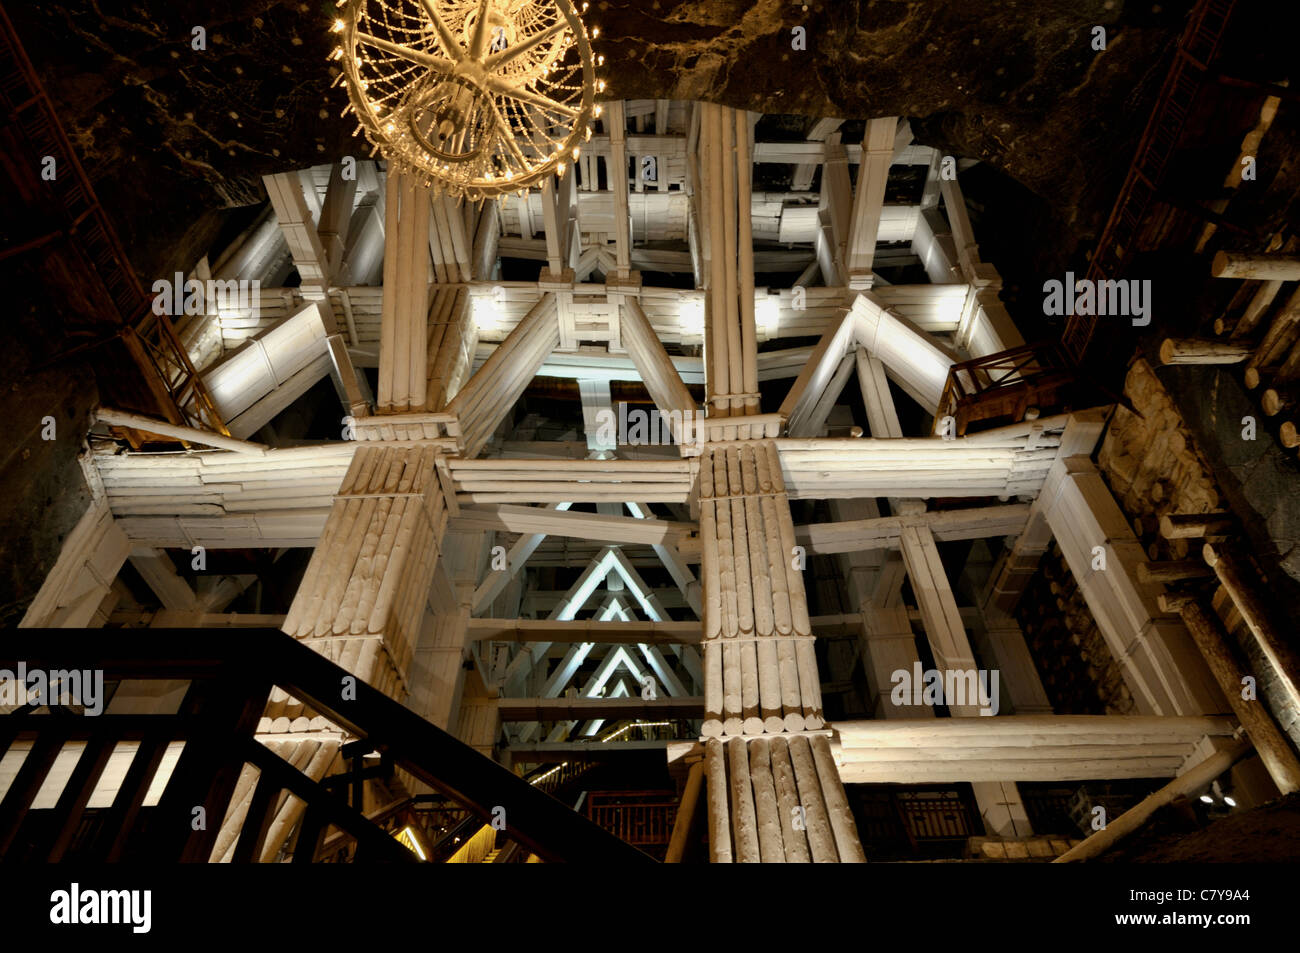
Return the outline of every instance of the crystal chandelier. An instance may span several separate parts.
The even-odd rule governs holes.
[[[605,84],[597,81],[588,34],[571,0],[347,0],[333,28],[342,41],[331,56],[340,62],[351,109],[367,138],[396,171],[411,173],[432,188],[473,200],[522,190],[555,172],[563,176],[567,163],[577,159],[582,142],[591,137],[591,119],[601,113],[593,97]]]

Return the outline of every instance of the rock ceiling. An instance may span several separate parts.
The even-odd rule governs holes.
[[[1010,214],[1035,216],[1008,225],[1054,230],[1052,246],[1070,245],[1065,233],[1087,239],[1104,216],[1164,71],[1164,57],[1181,29],[1183,10],[1096,0],[1041,0],[987,4],[882,0],[818,0],[805,4],[773,0],[594,0],[585,18],[603,31],[596,48],[607,56],[610,95],[625,98],[704,99],[771,113],[865,117],[896,114],[911,117],[916,141],[993,166],[1042,200]],[[106,3],[85,0],[18,6],[11,13],[86,165],[142,274],[189,265],[211,239],[221,219],[218,210],[262,201],[264,173],[311,165],[362,150],[340,113],[345,101],[328,68],[332,4],[261,0]],[[1108,29],[1105,53],[1090,48],[1095,25]],[[191,48],[195,26],[205,28],[206,51]],[[793,28],[805,29],[807,50],[793,49]],[[978,187],[967,189],[977,215],[981,204]]]

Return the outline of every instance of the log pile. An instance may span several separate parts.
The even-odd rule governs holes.
[[[1097,461],[1118,503],[1133,522],[1135,533],[1145,547],[1152,562],[1185,560],[1191,550],[1184,538],[1162,536],[1159,531],[1161,518],[1211,513],[1220,509],[1222,498],[1210,474],[1210,470],[1167,392],[1146,360],[1139,359],[1130,367],[1124,389],[1137,415],[1120,406],[1108,427]]]
[[[1016,614],[1055,712],[1068,714],[1131,714],[1135,707],[1134,700],[1102,632],[1095,621],[1058,545],[1054,542],[1041,561],[1040,569],[1017,606]]]
[[[1276,425],[1279,442],[1288,449],[1300,448],[1300,436],[1297,432],[1297,398],[1300,394],[1300,286],[1290,284],[1300,278],[1300,260],[1292,254],[1298,242],[1293,237],[1276,254],[1254,255],[1220,251],[1215,257],[1211,271],[1217,277],[1246,279],[1238,294],[1239,299],[1249,294],[1249,302],[1240,316],[1230,313],[1215,321],[1214,329],[1221,339],[1232,337],[1231,343],[1205,342],[1220,352],[1245,350],[1243,378],[1246,388],[1256,393],[1265,415]]]
[[[1243,557],[1230,558],[1221,571],[1204,556],[1226,542],[1241,540],[1242,530],[1231,514],[1222,511],[1223,497],[1194,441],[1160,381],[1146,362],[1138,359],[1129,370],[1124,391],[1140,417],[1120,407],[1110,425],[1099,454],[1099,464],[1121,506],[1132,521],[1135,532],[1145,545],[1150,562],[1139,570],[1140,578],[1177,585],[1179,598],[1195,595],[1208,609],[1194,620],[1201,628],[1221,622],[1230,650],[1241,652],[1248,673],[1258,679],[1259,692],[1293,741],[1300,743],[1300,705],[1284,674],[1280,674],[1218,575],[1235,567],[1243,588],[1267,592],[1258,569]],[[1281,285],[1280,281],[1262,283],[1238,320],[1226,320],[1215,329],[1237,334],[1252,332]],[[1212,669],[1220,660],[1206,656]]]

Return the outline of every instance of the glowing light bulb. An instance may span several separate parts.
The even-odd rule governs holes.
[[[333,24],[331,28],[331,32],[337,33],[342,31],[345,26],[344,22],[340,19],[336,19]]]

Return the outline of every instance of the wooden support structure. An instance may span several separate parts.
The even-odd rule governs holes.
[[[95,453],[87,472],[95,499],[25,618],[24,625],[185,624],[235,631],[270,620],[357,679],[460,736],[482,756],[543,763],[644,756],[683,743],[692,753],[669,859],[683,860],[698,800],[705,795],[714,862],[863,862],[844,783],[971,784],[991,834],[1029,833],[1015,782],[1177,777],[1201,747],[1230,737],[1224,693],[1280,789],[1300,789],[1300,765],[1263,709],[1229,691],[1243,673],[1211,611],[1164,587],[1215,577],[1297,706],[1300,669],[1242,557],[1222,551],[1240,528],[1210,494],[1159,509],[1161,541],[1205,540],[1208,565],[1145,546],[1158,520],[1122,512],[1091,456],[1108,421],[1106,408],[1041,419],[1018,407],[1013,425],[953,436],[942,429],[950,380],[990,383],[995,368],[1029,395],[1042,352],[1025,345],[1001,301],[998,272],[981,259],[961,188],[895,118],[868,119],[862,145],[840,143],[839,119],[812,122],[803,143],[754,142],[756,115],[716,105],[612,101],[569,177],[479,206],[430,192],[410,177],[363,162],[354,181],[338,165],[266,178],[277,220],[257,223],[210,273],[286,278],[291,252],[301,286],[262,288],[254,302],[181,328],[232,437],[105,409],[101,422],[185,444],[180,453]],[[1283,283],[1300,277],[1292,247],[1275,255],[1219,254],[1214,273],[1259,281],[1242,289],[1217,340],[1168,338],[1164,362],[1240,364],[1286,443],[1300,443],[1293,420],[1300,369],[1300,291],[1273,309]],[[1082,596],[1063,611],[1092,615],[1140,716],[1050,717],[1046,696],[1011,610],[1054,539]],[[286,617],[222,613],[246,577],[190,588],[165,550],[313,549]],[[277,788],[278,769],[253,765],[230,776],[231,806],[211,848],[214,860],[277,859],[294,829],[322,823]],[[351,728],[318,721],[305,701],[278,687],[255,722],[260,743],[313,785],[326,779]],[[892,699],[891,676],[919,668],[926,643],[940,671],[975,674],[978,658],[995,661],[1018,713],[982,719],[980,698],[949,699],[950,719],[923,698]],[[330,373],[346,410],[344,441],[268,448],[246,440]],[[666,426],[650,441],[598,433],[629,382],[643,387]],[[602,721],[700,720],[700,739],[598,741]],[[804,563],[811,554],[844,571],[848,602],[812,617]],[[873,720],[826,724],[830,692],[849,693],[843,669],[862,659]],[[892,163],[930,167],[920,206],[884,204]],[[1004,538],[1005,546],[978,544],[962,585],[954,587],[939,555],[945,542]],[[113,580],[128,557],[152,588],[154,603],[117,605],[128,587]],[[793,191],[755,191],[754,164],[793,165]],[[791,500],[829,500],[832,520],[795,526]],[[646,286],[636,269],[695,273],[695,288]],[[576,392],[582,400],[581,427],[538,410]],[[934,284],[888,284],[880,270],[920,264]],[[1179,777],[1180,791],[1239,755],[1233,747]],[[781,407],[762,413],[760,383],[793,380]],[[503,280],[501,259],[540,263],[536,280]],[[866,420],[853,420],[842,391],[856,370]],[[797,275],[794,288],[755,288],[755,272]],[[555,583],[524,568],[582,569]],[[1151,496],[1176,496],[1172,474]],[[373,403],[363,370],[379,369]],[[639,697],[643,677],[665,697]],[[806,193],[820,166],[821,195]],[[973,586],[979,605],[957,602]]]
[[[1243,697],[1246,674],[1230,650],[1227,634],[1217,616],[1199,600],[1191,596],[1166,596],[1161,597],[1162,608],[1179,613],[1259,756],[1283,796],[1300,789],[1300,762],[1264,705],[1256,699],[1247,700]]]
[[[1289,700],[1294,704],[1300,704],[1300,656],[1273,620],[1272,614],[1250,581],[1244,559],[1224,546],[1207,542],[1202,550],[1205,560],[1213,569],[1267,661],[1272,667]]]
[[[1226,771],[1238,760],[1250,753],[1251,745],[1243,740],[1210,755],[1125,812],[1053,862],[1065,863],[1089,860],[1101,854],[1122,838],[1134,832],[1159,808],[1178,798],[1191,794],[1204,787]]]

